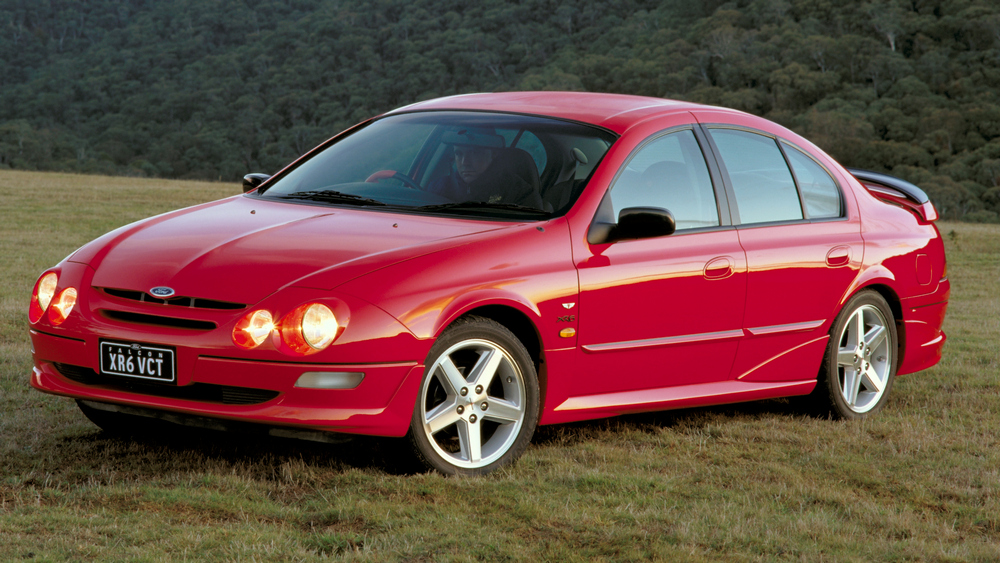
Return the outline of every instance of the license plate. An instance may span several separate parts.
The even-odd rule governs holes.
[[[99,344],[101,349],[100,370],[102,375],[120,376],[172,383],[176,381],[175,360],[175,351],[171,348],[135,343],[112,342],[103,341]]]

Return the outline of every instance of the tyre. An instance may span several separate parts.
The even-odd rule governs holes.
[[[886,402],[895,377],[898,361],[898,341],[895,320],[885,298],[873,291],[862,291],[851,298],[833,323],[827,350],[820,371],[816,389],[813,394],[821,411],[843,419],[861,419],[878,412]]]
[[[458,320],[443,333],[429,353],[409,432],[409,437],[417,459],[425,466],[445,474],[482,475],[514,462],[527,448],[537,424],[539,405],[539,389],[534,363],[524,346],[507,328],[492,320],[479,317],[467,317]]]

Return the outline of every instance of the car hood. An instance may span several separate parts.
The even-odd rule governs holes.
[[[285,286],[325,269],[325,282],[332,287],[369,272],[420,255],[461,243],[462,236],[502,228],[508,224],[288,203],[238,196],[170,213],[126,226],[110,233],[77,251],[68,260],[89,264],[94,270],[93,286],[147,292],[153,287],[167,286],[180,296],[253,304]]]

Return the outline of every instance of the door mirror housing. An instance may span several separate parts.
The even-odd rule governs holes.
[[[676,222],[671,212],[664,208],[650,207],[631,207],[620,210],[617,226],[613,235],[615,240],[652,238],[670,235],[676,231]]]
[[[676,222],[671,212],[667,209],[654,207],[629,207],[621,210],[617,223],[596,222],[592,224],[588,233],[588,243],[593,244],[605,244],[626,239],[639,239],[652,238],[670,235],[676,231]]]
[[[243,192],[246,193],[255,189],[268,180],[271,176],[266,174],[258,173],[252,173],[244,176],[242,186]]]

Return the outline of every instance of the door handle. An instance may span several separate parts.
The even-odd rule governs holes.
[[[829,251],[826,256],[826,262],[828,266],[834,267],[838,267],[846,265],[850,262],[852,254],[851,248],[848,246],[838,246]]]
[[[714,258],[707,263],[704,270],[704,276],[708,279],[723,279],[727,278],[733,274],[733,258],[726,256]]]

